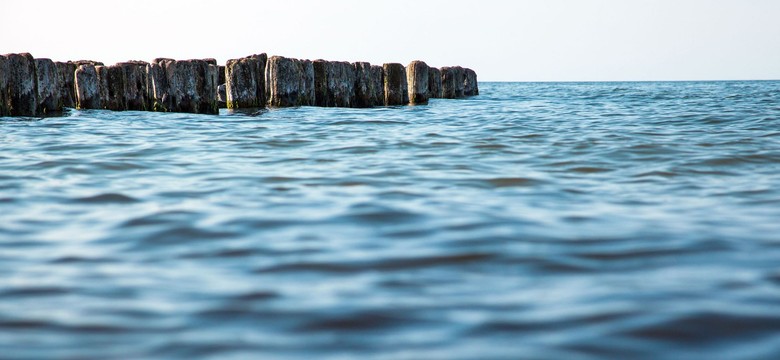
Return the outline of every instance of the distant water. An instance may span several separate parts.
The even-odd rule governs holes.
[[[429,106],[364,109],[299,108],[209,116],[133,112],[71,111],[64,118],[0,119],[0,359],[239,359],[262,358],[317,359],[776,359],[780,358],[780,82],[681,82],[677,83],[482,83],[480,96],[465,100],[433,100]]]

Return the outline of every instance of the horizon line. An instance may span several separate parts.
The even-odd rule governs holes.
[[[671,80],[477,80],[482,83],[628,83],[645,82],[649,83],[654,82],[753,82],[764,81],[768,82],[775,81],[780,81],[780,77],[776,79],[687,79],[679,80],[681,79]]]

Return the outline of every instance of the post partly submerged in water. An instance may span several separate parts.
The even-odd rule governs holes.
[[[477,77],[473,70],[460,67],[433,68],[421,61],[413,61],[406,67],[397,63],[387,63],[381,66],[363,62],[354,63],[322,60],[304,60],[261,54],[228,60],[225,66],[219,66],[214,59],[177,60],[165,58],[154,59],[151,63],[140,61],[129,61],[106,66],[102,63],[88,60],[57,62],[47,59],[36,59],[28,53],[0,55],[0,116],[44,116],[60,112],[64,108],[149,111],[217,114],[221,105],[230,109],[309,106],[359,108],[386,106],[426,104],[431,99],[446,98],[451,99],[479,95]]]
[[[387,63],[383,65],[384,75],[384,92],[385,106],[402,105],[406,105],[409,103],[407,78],[405,69],[403,65],[398,63]]]
[[[307,106],[315,105],[315,69],[313,63],[308,60],[302,60],[277,56],[272,56],[268,61],[266,69],[265,77],[268,99],[267,105],[271,107],[284,107]]]
[[[425,62],[419,61],[412,61],[407,67],[406,72],[407,76],[408,92],[409,103],[414,105],[423,104],[427,104],[430,96],[429,93],[429,67]]]
[[[37,86],[37,77],[35,74],[35,62],[32,56],[28,53],[21,54],[9,54],[4,56],[6,60],[6,82],[5,86],[6,100],[6,111],[9,116],[34,116],[38,115]]]

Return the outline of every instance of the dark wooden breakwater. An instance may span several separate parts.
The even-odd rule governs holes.
[[[355,63],[320,60],[305,60],[260,54],[230,60],[222,67],[213,59],[177,60],[158,57],[150,63],[142,61],[129,61],[107,66],[100,62],[86,60],[62,62],[55,62],[49,59],[36,59],[28,53],[0,55],[0,116],[33,116],[56,115],[64,108],[149,111],[218,114],[220,106],[232,109],[267,107],[284,107],[307,106],[364,108],[378,106],[410,105],[426,104],[430,98],[454,99],[478,95],[477,75],[473,70],[457,66],[453,67],[434,68],[421,61],[413,61],[406,67],[397,63],[387,63],[380,66],[362,62]]]

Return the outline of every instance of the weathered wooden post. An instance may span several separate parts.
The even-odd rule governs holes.
[[[479,95],[477,76],[476,72],[472,69],[466,68],[464,71],[464,96],[474,96]]]
[[[453,67],[444,67],[441,69],[442,77],[442,86],[443,98],[451,99],[464,98],[464,72],[463,68],[459,66]]]
[[[215,64],[209,64],[206,66],[201,68],[204,74],[204,80],[202,92],[201,107],[203,113],[215,114],[219,114],[219,108],[216,97],[217,97],[219,82],[219,66]]]
[[[266,86],[269,98],[268,105],[272,107],[290,107],[306,105],[313,103],[313,87],[309,90],[308,85],[315,85],[308,83],[309,75],[313,75],[315,67],[306,61],[278,56],[274,56],[268,59],[265,76]]]
[[[79,109],[103,109],[103,98],[101,97],[100,80],[96,67],[96,66],[87,64],[85,65],[80,65],[74,73],[74,80],[76,91],[76,107]]]
[[[116,65],[106,67],[107,74],[108,96],[108,101],[104,105],[106,109],[116,111],[121,111],[126,109],[125,96],[124,98],[125,81],[124,72],[122,68]]]
[[[226,83],[226,104],[228,109],[249,108],[260,107],[264,105],[264,94],[262,100],[258,95],[258,82],[261,76],[258,72],[260,66],[257,59],[252,57],[246,57],[244,58],[228,60],[226,64],[226,73],[225,77]]]
[[[326,107],[351,107],[354,100],[356,79],[354,66],[347,62],[342,62],[319,60],[314,61],[315,73],[315,102],[317,106]]]
[[[354,87],[356,82],[354,66],[350,63],[346,62],[330,62],[328,68],[328,95],[335,107],[352,107],[353,100],[355,95],[355,91]]]
[[[430,98],[442,98],[442,78],[441,71],[437,68],[429,68],[429,92]]]
[[[144,70],[146,78],[146,87],[147,95],[146,93],[147,101],[147,111],[155,111],[154,106],[155,106],[154,87],[155,86],[154,79],[154,64],[150,63],[146,65]]]
[[[387,63],[383,65],[384,77],[384,103],[386,106],[399,105],[406,105],[409,103],[407,78],[404,66],[398,63]]]
[[[59,74],[55,64],[51,59],[42,58],[34,60],[36,76],[37,100],[37,104],[36,113],[40,115],[49,114],[62,111],[60,91]]]
[[[193,103],[192,91],[186,91],[194,89],[194,81],[192,81],[194,71],[189,62],[183,61],[167,62],[165,70],[169,87],[169,91],[168,95],[172,104],[168,111],[173,112],[186,112],[190,113],[195,112],[195,107]]]
[[[71,108],[75,108],[75,96],[74,75],[77,68],[77,65],[71,62],[55,62],[58,74],[58,79],[60,86],[60,100],[63,107]]]
[[[149,110],[157,112],[168,112],[172,107],[172,100],[169,94],[170,90],[168,83],[168,78],[166,72],[167,63],[176,61],[168,58],[156,58],[149,64],[148,64],[146,69],[147,75],[147,91],[150,105]]]
[[[206,59],[186,60],[177,61],[170,59],[158,58],[147,68],[150,73],[148,77],[152,83],[154,97],[150,101],[153,105],[153,110],[164,112],[177,112],[211,114],[219,114],[217,99],[218,66],[210,63],[214,61]]]
[[[352,106],[360,108],[367,108],[375,106],[380,106],[384,104],[384,94],[383,71],[381,66],[373,65],[367,62],[354,62],[356,80],[355,87],[355,100]]]
[[[217,86],[216,84],[218,80],[217,66],[209,64],[203,60],[181,60],[166,63],[166,73],[170,91],[169,95],[172,100],[172,108],[167,111],[178,112],[214,114],[218,114],[218,108],[216,100]]]
[[[7,61],[6,56],[0,55],[0,117],[8,116],[10,115],[6,98],[8,85],[7,76],[8,69],[7,65]]]
[[[7,110],[10,116],[36,116],[38,104],[37,99],[37,86],[34,58],[28,53],[20,54],[5,54],[7,66],[7,101]]]
[[[429,97],[429,67],[425,62],[416,60],[410,63],[406,68],[406,72],[408,87],[408,95],[410,104],[416,105],[419,104],[427,104]]]
[[[256,96],[258,100],[258,107],[264,107],[268,100],[268,96],[266,92],[265,75],[266,66],[267,66],[268,57],[266,53],[257,54],[251,55],[248,57],[256,60]]]
[[[110,110],[119,111],[130,110],[145,111],[150,109],[150,104],[148,87],[147,83],[148,79],[147,67],[149,64],[143,61],[129,61],[115,64],[106,68],[107,76],[108,101],[103,106]]]
[[[95,66],[95,68],[97,74],[98,80],[98,91],[99,96],[102,106],[100,109],[106,109],[109,101],[109,84],[108,67],[103,65]]]
[[[322,107],[328,107],[329,105],[327,77],[328,69],[328,60],[318,59],[313,61],[314,74],[315,106]]]
[[[310,60],[298,60],[299,71],[301,75],[299,83],[299,106],[314,106],[316,101],[315,90],[315,75],[314,62]]]
[[[150,110],[147,85],[147,74],[146,70],[148,63],[143,61],[132,61],[116,64],[123,70],[124,86],[123,94],[125,105],[125,110],[145,111]]]
[[[94,68],[95,96],[94,100],[87,101],[93,103],[88,107],[79,107],[78,102],[78,86],[77,82],[78,78],[75,73],[70,75],[72,76],[74,85],[74,99],[76,102],[76,108],[83,109],[104,109],[108,101],[108,95],[107,72],[106,68],[102,62],[87,60],[80,60],[76,61],[70,61],[67,63],[71,63],[76,66],[76,71],[83,65]]]

